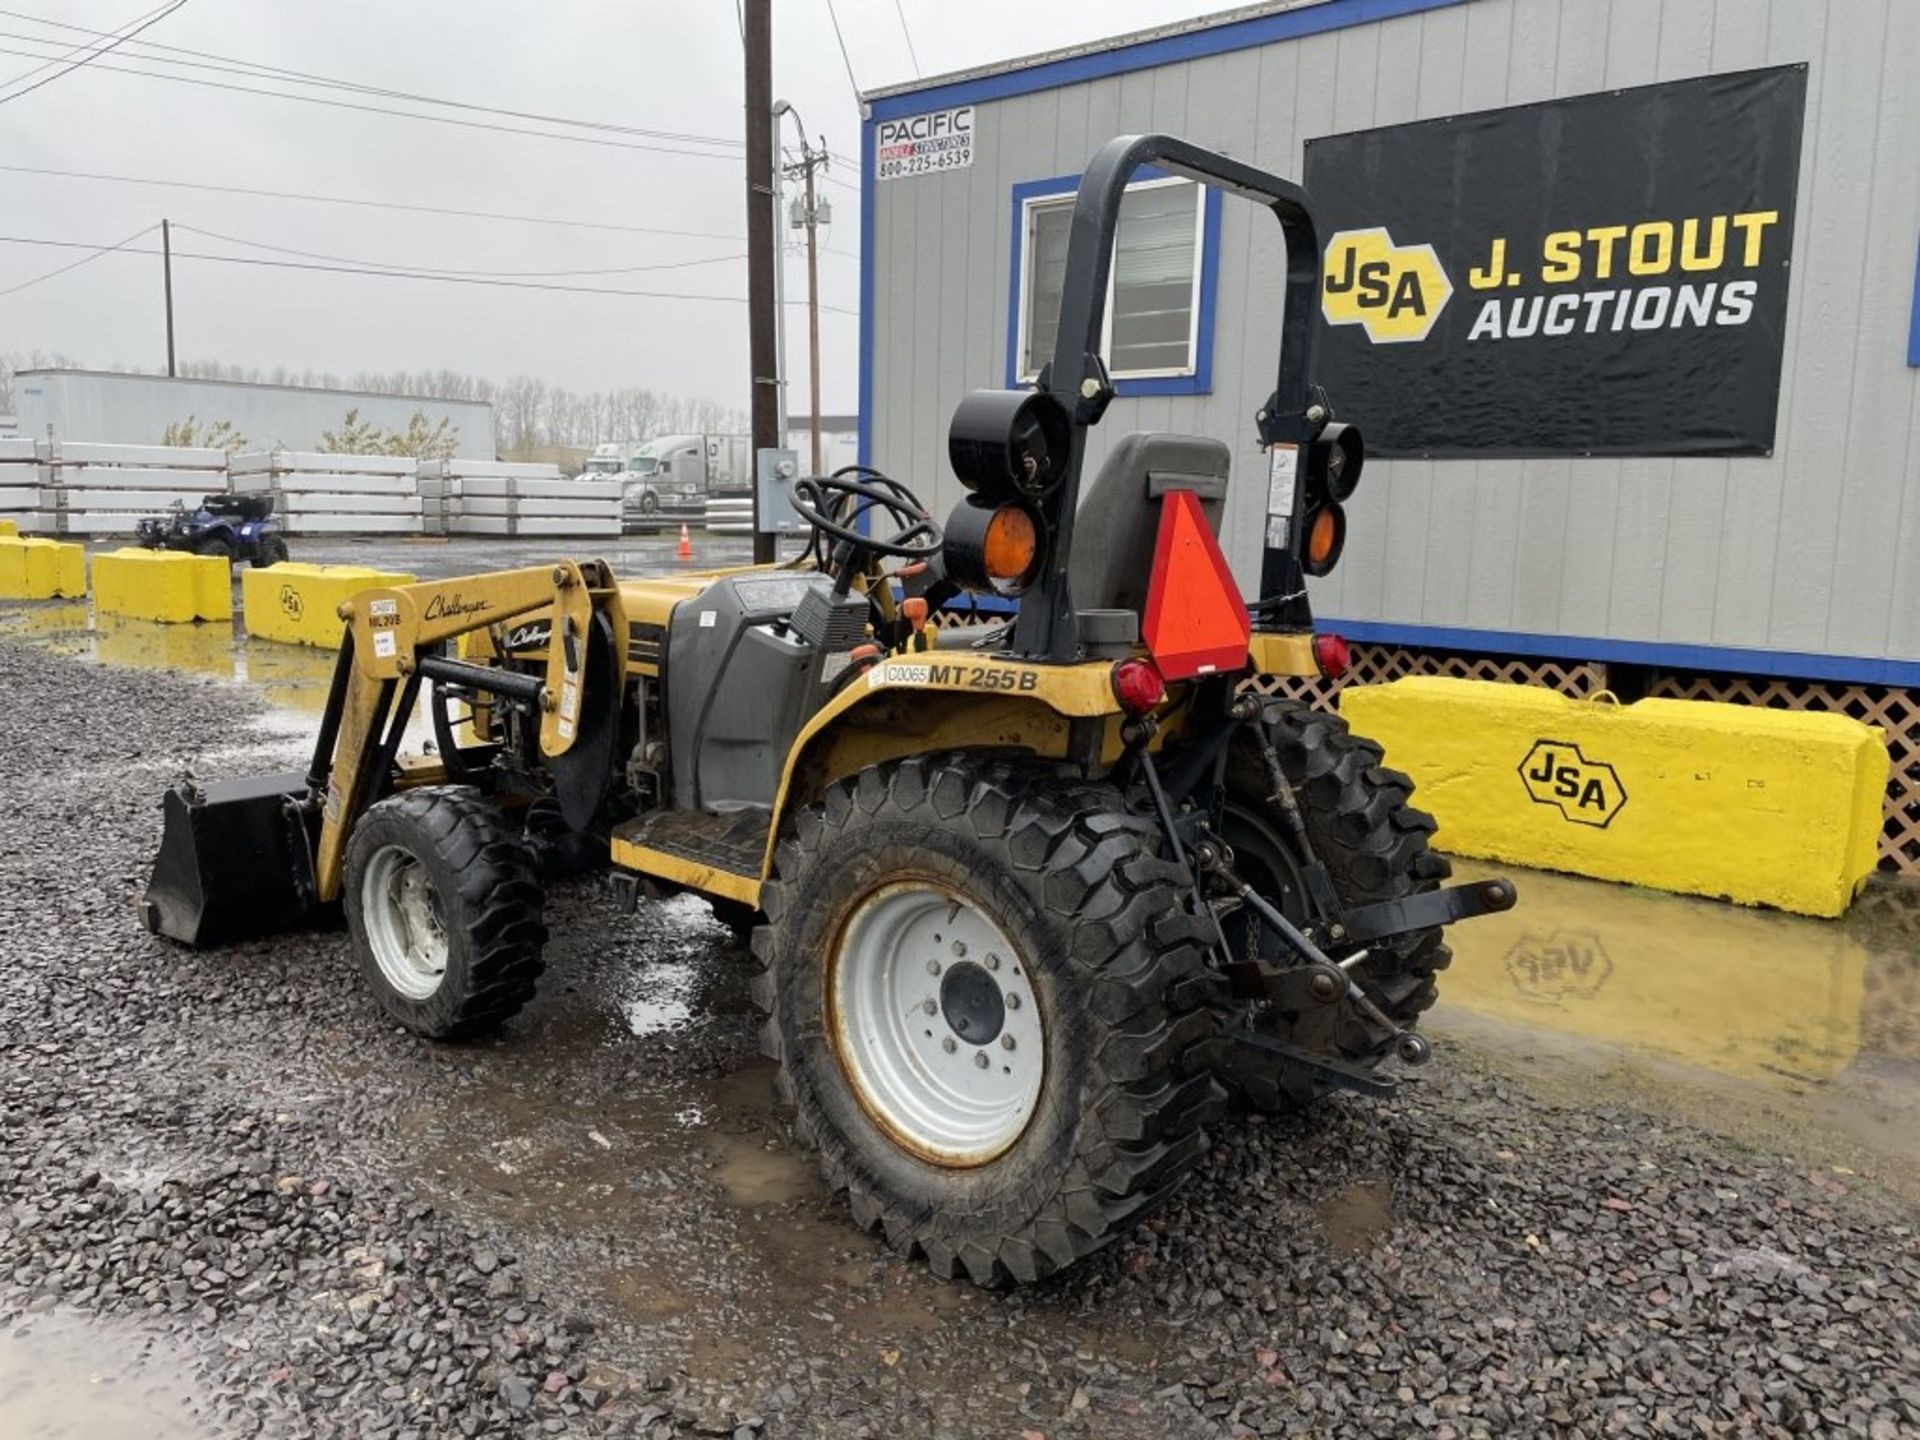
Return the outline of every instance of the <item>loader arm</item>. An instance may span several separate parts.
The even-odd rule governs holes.
[[[314,860],[315,895],[322,904],[339,898],[345,840],[356,817],[377,798],[395,758],[422,680],[445,679],[533,701],[540,711],[539,748],[551,760],[572,748],[579,728],[586,632],[596,607],[619,608],[618,591],[604,562],[557,564],[363,591],[340,606],[346,632],[308,778],[311,793],[323,797]],[[553,640],[548,647],[545,677],[533,677],[434,654],[446,640],[542,612],[551,620]],[[625,653],[617,659],[624,682]]]

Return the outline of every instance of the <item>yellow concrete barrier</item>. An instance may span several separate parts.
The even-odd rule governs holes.
[[[80,544],[59,542],[42,538],[21,538],[16,535],[0,535],[0,599],[83,598],[86,593],[86,568],[84,547]]]
[[[1538,687],[1420,677],[1343,691],[1340,708],[1355,730],[1384,744],[1389,763],[1410,773],[1439,824],[1438,847],[1463,854],[1823,916],[1840,915],[1873,867],[1889,763],[1881,732],[1844,716],[1694,701],[1646,700],[1630,705],[1572,700]]]
[[[11,518],[0,518],[0,537],[17,537],[19,533],[18,521]]]
[[[226,558],[137,548],[124,548],[94,557],[93,584],[96,612],[171,623],[226,620],[232,617],[231,570]]]
[[[247,631],[253,637],[333,649],[340,644],[344,624],[337,614],[339,605],[364,589],[411,584],[415,576],[356,566],[328,566],[284,562],[264,569],[248,569],[242,576],[242,610]]]

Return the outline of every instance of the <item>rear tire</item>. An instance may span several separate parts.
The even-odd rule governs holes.
[[[399,793],[370,807],[355,825],[345,853],[343,898],[356,961],[383,1009],[405,1028],[430,1039],[464,1039],[494,1033],[533,996],[542,967],[542,894],[527,843],[477,791],[463,787],[427,787]]]
[[[1382,765],[1383,747],[1351,732],[1343,718],[1288,701],[1268,701],[1264,712],[1268,735],[1301,805],[1310,839],[1343,906],[1358,906],[1430,890],[1452,873],[1449,861],[1429,848],[1434,820],[1409,802],[1414,788],[1408,776]],[[1238,737],[1229,756],[1224,837],[1235,852],[1237,871],[1296,925],[1308,919],[1299,859],[1266,798],[1268,787],[1258,749]],[[1450,964],[1450,952],[1437,927],[1375,945],[1354,974],[1396,1025],[1409,1029],[1436,998],[1435,974]],[[1329,1086],[1274,1068],[1271,1062],[1242,1047],[1222,1047],[1215,1065],[1234,1102],[1262,1112],[1293,1108],[1325,1094]],[[1389,1049],[1352,1017],[1326,1032],[1322,1010],[1293,1014],[1266,1010],[1257,1019],[1261,1032],[1339,1060],[1371,1068]],[[1245,909],[1225,924],[1230,949],[1237,957],[1245,953]],[[1239,1006],[1223,1003],[1218,1009],[1223,1023],[1239,1018]]]
[[[762,894],[767,921],[754,935],[765,1050],[781,1064],[779,1089],[832,1190],[846,1192],[856,1222],[949,1279],[964,1273],[981,1285],[1037,1281],[1110,1243],[1166,1197],[1207,1148],[1203,1124],[1218,1107],[1221,1091],[1194,1053],[1211,1028],[1191,983],[1205,963],[1179,869],[1160,857],[1157,826],[1125,811],[1118,792],[1046,765],[955,754],[875,766],[830,787],[821,804],[801,812]]]
[[[251,563],[254,568],[265,568],[288,561],[290,553],[285,540],[276,536],[263,541],[257,548]]]

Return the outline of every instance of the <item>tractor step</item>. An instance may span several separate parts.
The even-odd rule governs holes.
[[[756,904],[770,819],[767,810],[749,808],[718,814],[695,811],[657,810],[616,826],[611,835],[611,859],[618,866],[682,886],[750,904]]]

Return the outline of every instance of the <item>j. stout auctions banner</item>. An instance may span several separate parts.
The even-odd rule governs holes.
[[[1341,416],[1361,424],[1370,453],[1404,456],[1747,455],[1771,453],[1775,430],[1806,81],[1805,67],[1794,66],[1668,83],[1309,140],[1304,174],[1324,239],[1322,313],[1314,370]]]

